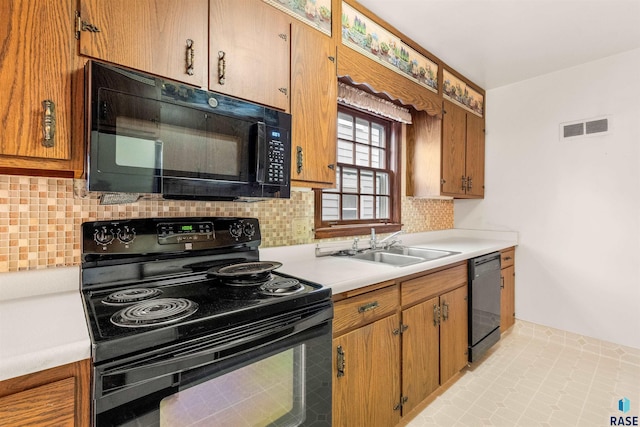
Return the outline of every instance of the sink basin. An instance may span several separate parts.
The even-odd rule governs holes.
[[[399,267],[434,260],[448,256],[458,254],[458,252],[426,248],[397,246],[391,248],[374,250],[356,254],[351,256],[351,258],[366,261],[381,263]]]
[[[371,251],[354,255],[352,258],[367,261],[382,263],[395,266],[404,266],[423,262],[426,260],[420,257],[409,255],[400,254],[383,251]]]
[[[433,260],[452,255],[460,253],[458,252],[426,248],[397,246],[383,250],[388,253],[413,256],[422,258],[426,260]]]

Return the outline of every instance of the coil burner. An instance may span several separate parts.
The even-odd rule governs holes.
[[[198,304],[187,299],[181,298],[162,298],[141,302],[127,307],[115,313],[111,318],[111,322],[117,326],[134,328],[163,325],[183,319],[195,313],[198,308]]]
[[[106,298],[102,300],[103,303],[109,305],[119,305],[135,303],[157,297],[162,294],[162,290],[155,288],[131,288],[111,293]]]
[[[261,292],[266,295],[281,296],[291,295],[300,292],[304,290],[304,286],[296,279],[290,278],[275,278],[259,286]]]

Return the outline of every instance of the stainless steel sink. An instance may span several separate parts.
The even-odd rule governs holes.
[[[409,255],[399,254],[378,250],[355,254],[352,258],[367,261],[382,263],[395,266],[404,266],[424,262],[424,258]]]
[[[414,247],[396,246],[392,248],[372,250],[354,255],[350,258],[396,266],[405,266],[437,259],[457,254],[460,252]]]
[[[459,252],[450,251],[434,249],[427,248],[413,247],[398,246],[385,249],[386,252],[396,254],[413,256],[422,258],[426,260],[433,260],[452,255],[458,254]]]

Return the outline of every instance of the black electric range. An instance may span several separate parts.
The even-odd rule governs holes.
[[[281,313],[285,316],[308,307],[330,303],[330,289],[277,272],[280,262],[259,260],[260,228],[256,218],[199,217],[195,218],[160,218],[89,222],[83,224],[82,271],[82,292],[93,348],[94,363],[189,340],[204,335],[220,334],[228,337],[232,330],[241,330],[260,322],[275,322]]]

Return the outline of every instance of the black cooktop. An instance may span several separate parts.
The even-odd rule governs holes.
[[[280,280],[294,279],[300,288],[290,294],[271,294],[260,285],[231,286],[223,283],[218,279],[202,274],[164,280],[119,288],[85,291],[85,306],[88,316],[92,341],[95,347],[100,349],[96,353],[98,359],[102,360],[124,353],[129,353],[176,341],[189,339],[200,335],[212,333],[245,324],[247,325],[282,314],[289,313],[330,299],[331,293],[329,289],[313,283],[301,281],[274,271],[267,284]],[[161,324],[126,326],[118,326],[113,318],[122,310],[129,309],[138,305],[153,307],[156,301],[162,302],[169,299],[184,299],[195,303],[197,309],[190,314]],[[147,299],[126,303],[111,302],[108,297],[114,293],[129,289],[144,290],[154,290],[153,295]]]
[[[280,323],[294,320],[298,314],[332,302],[330,289],[280,273],[276,270],[281,264],[276,261],[259,261],[260,231],[256,218],[192,218],[136,219],[83,223],[82,279],[81,283],[86,315],[93,345],[93,360],[97,362],[219,333],[256,327],[269,328],[269,322],[277,318]],[[225,339],[234,339],[230,334]]]

